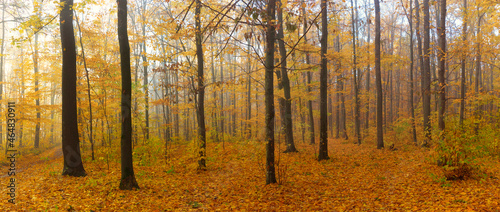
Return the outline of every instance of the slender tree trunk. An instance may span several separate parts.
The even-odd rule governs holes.
[[[95,160],[94,151],[93,131],[93,123],[91,97],[91,89],[90,84],[89,73],[87,68],[85,55],[83,43],[82,38],[82,34],[79,23],[78,19],[76,16],[76,12],[75,15],[76,21],[79,31],[80,45],[82,49],[82,54],[84,66],[86,74],[88,93],[87,91],[88,96],[89,110],[89,139],[91,146],[91,153],[93,162]]]
[[[35,78],[35,86],[36,100],[35,98],[36,106],[36,118],[35,125],[36,123],[35,130],[34,147],[39,149],[40,135],[40,120],[41,116],[39,108],[40,104],[40,98],[38,93],[39,87],[39,66],[38,61],[39,57],[38,52],[38,32],[35,32],[34,39],[34,53],[33,57]],[[38,8],[35,8],[37,16],[40,17],[41,11],[41,1],[38,5],[39,6],[34,6]],[[0,145],[1,143],[1,135],[0,133]],[[1,131],[2,127],[0,127]]]
[[[315,144],[314,121],[312,105],[312,101],[311,100],[307,100],[308,113],[309,119],[309,130],[310,138],[309,136],[310,142],[310,144]],[[304,24],[303,31],[304,42],[306,45],[308,40],[307,37],[307,30],[308,26],[307,21],[307,17],[305,13],[305,4],[301,4],[303,5],[302,10],[304,15],[303,16],[303,26]],[[312,73],[308,70],[306,74],[307,74],[307,92],[310,93],[311,89]],[[309,66],[310,64],[310,57],[309,52],[306,52],[306,65]]]
[[[252,58],[248,57],[248,63],[247,88],[247,123],[246,125],[248,129],[245,129],[245,132],[248,133],[247,139],[252,137],[252,127],[251,120],[252,116],[251,97],[251,74],[252,72],[251,59]],[[248,48],[247,50],[250,54],[250,48],[252,45],[251,38],[249,38],[248,41]],[[253,30],[250,32],[253,33]]]
[[[50,144],[53,144],[54,142],[54,127],[55,129],[54,122],[54,110],[51,110],[51,119],[50,117],[51,122],[50,133],[50,141],[49,139]],[[52,82],[51,85],[51,105],[54,106],[55,106],[55,94],[56,84]]]
[[[236,136],[236,122],[237,124],[236,117],[236,110],[237,106],[236,97],[236,85],[233,85],[232,88],[233,88],[232,93],[232,106],[233,110],[231,111],[232,119],[232,131],[231,133],[233,137]],[[231,72],[232,76],[231,77],[231,81],[235,82],[236,75],[236,71],[234,67],[234,66],[231,65]],[[230,63],[232,62],[230,58]]]
[[[127,29],[127,0],[117,0],[118,8],[118,37],[120,49],[120,58],[122,81],[121,118],[122,125],[121,140],[121,179],[119,188],[122,190],[126,190],[139,189],[135,176],[133,168],[132,145],[132,130],[131,107],[131,97],[132,93],[131,84],[130,51]]]
[[[144,73],[143,74],[143,81],[145,100],[145,141],[149,140],[149,94],[148,83],[149,85],[148,76],[148,63],[146,55],[147,54],[146,47],[146,37],[145,39],[146,33],[146,25],[145,21],[146,21],[145,15],[146,9],[146,2],[143,2],[142,19],[143,23],[142,24],[142,31],[143,45],[142,43],[143,51],[142,57]]]
[[[214,50],[212,50],[211,61],[212,82],[214,85],[213,93],[212,95],[213,101],[212,120],[212,127],[214,128],[213,133],[214,131],[214,141],[219,142],[219,134],[217,116],[217,97],[216,86],[215,88],[216,84],[217,86],[215,69],[214,58]],[[213,37],[212,35],[210,39],[213,44]]]
[[[320,161],[329,159],[328,152],[328,136],[327,132],[328,128],[327,115],[327,99],[328,95],[327,90],[328,85],[327,64],[327,56],[326,58],[327,51],[328,37],[327,6],[327,0],[321,0],[322,27],[321,46],[321,51],[320,55],[321,59],[320,82],[320,140],[318,160]]]
[[[393,105],[394,94],[393,96],[393,79],[394,63],[392,62],[391,61],[390,66],[388,73],[388,77],[387,82],[388,82],[389,98],[388,96],[389,102],[389,111],[388,118],[386,121],[387,123],[386,128],[388,124],[391,127],[394,120]],[[393,58],[394,52],[394,31],[395,27],[391,26],[390,33],[390,48],[389,53],[390,51],[390,57]],[[392,22],[393,18],[391,15],[391,20]]]
[[[467,0],[463,0],[463,6],[462,35],[462,45],[463,45],[462,49],[463,49],[461,57],[461,83],[460,104],[460,108],[459,123],[460,127],[463,127],[463,122],[465,115],[465,103],[466,81],[466,60],[467,54],[465,51],[467,48],[467,24],[468,20],[467,13]]]
[[[348,140],[348,138],[346,122],[347,115],[346,114],[345,97],[344,92],[344,80],[345,80],[341,70],[340,78],[339,82],[340,86],[340,124],[341,137],[345,139],[346,140]]]
[[[265,72],[265,93],[266,117],[265,115],[266,139],[267,142],[266,147],[266,184],[276,183],[275,166],[274,152],[275,150],[274,145],[275,141],[274,136],[274,121],[275,117],[274,100],[274,87],[273,83],[274,61],[274,45],[276,33],[275,26],[273,22],[275,19],[275,8],[276,4],[275,0],[269,0],[267,5],[266,28]]]
[[[374,0],[375,8],[375,65],[376,78],[377,100],[377,148],[380,149],[384,147],[383,134],[383,123],[382,104],[383,98],[381,78],[381,61],[380,42],[381,38],[380,37],[381,30],[380,23],[380,9],[379,0]]]
[[[482,69],[481,66],[482,61],[481,48],[481,37],[482,39],[481,30],[481,26],[482,16],[479,10],[479,5],[477,9],[478,11],[478,20],[476,36],[476,54],[475,75],[475,94],[479,96],[483,91]],[[482,112],[483,114],[484,107],[482,103],[479,103],[479,105],[476,109],[476,118],[479,119],[482,117]]]
[[[371,75],[370,77],[371,69],[370,64],[368,61],[367,72],[366,81],[367,97],[366,108],[366,112],[365,129],[368,129],[369,127],[370,113],[370,82]],[[368,45],[367,52],[367,61],[371,60],[370,59],[370,46],[369,48],[371,41],[371,32],[370,28],[371,18],[367,8],[366,16],[368,20],[367,21],[367,47]]]
[[[285,137],[286,147],[285,153],[290,152],[297,152],[294,142],[293,137],[292,112],[291,114],[291,91],[290,84],[288,76],[287,69],[286,51],[284,39],[283,20],[283,10],[281,0],[277,0],[279,6],[278,11],[278,39],[279,49],[281,60],[280,58],[281,68],[281,83],[283,87],[284,91],[284,97],[283,101],[284,105],[284,113],[282,121],[284,124]]]
[[[353,55],[353,78],[354,94],[355,112],[354,110],[355,124],[355,132],[357,140],[357,142],[360,146],[361,143],[360,124],[360,119],[359,92],[358,79],[357,60],[356,47],[357,37],[356,39],[357,33],[356,27],[357,23],[357,17],[355,17],[354,6],[353,4],[354,0],[351,0],[351,8],[352,16],[351,14],[352,24],[352,31]]]
[[[202,170],[206,170],[206,138],[205,123],[204,100],[205,95],[204,74],[204,60],[202,42],[203,37],[202,36],[200,16],[201,8],[201,0],[196,0],[195,19],[195,27],[196,25],[195,34],[196,48],[197,62],[197,66],[198,74],[197,72],[198,90],[198,103],[197,112],[199,144],[199,152],[198,169]]]
[[[420,29],[421,25],[420,18],[420,5],[418,0],[415,0],[415,4],[416,8],[415,9],[416,15],[415,20],[416,18],[416,33],[417,43],[417,47],[419,70],[421,80],[420,82],[421,90],[423,91],[424,80],[423,76],[424,70],[423,53],[422,46],[422,38]]]
[[[339,138],[342,130],[341,129],[341,103],[342,81],[342,77],[340,69],[341,68],[341,64],[340,60],[337,60],[335,64],[335,72],[341,74],[337,75],[336,82],[336,113],[336,134],[335,138]],[[338,34],[335,39],[335,50],[337,53],[340,52],[340,38]]]
[[[140,55],[142,55],[143,54],[141,46],[143,44],[139,44],[138,42],[133,50],[134,52],[135,61],[135,65],[134,84],[135,86],[139,85],[138,80],[139,72],[138,67],[139,69]],[[134,107],[133,118],[136,118],[134,119],[139,120],[138,113],[139,115],[138,108],[138,100],[137,95],[134,99]],[[132,132],[133,140],[134,144],[137,145],[138,135],[137,124],[136,124],[134,125],[133,126],[133,134]],[[134,20],[132,17],[132,24],[135,25]],[[137,54],[137,51],[139,51],[139,54]]]
[[[446,0],[441,0],[440,3],[441,4],[440,9],[440,24],[438,28],[439,40],[439,49],[438,53],[439,63],[438,79],[439,83],[439,102],[438,119],[439,129],[444,132],[445,128],[445,123],[444,119],[446,106],[446,89],[445,91],[446,85],[445,79],[446,57],[446,4]]]
[[[220,95],[219,93],[220,99],[220,110],[219,108],[220,114],[219,113],[220,120],[220,125],[219,123],[220,128],[221,138],[223,141],[224,143],[224,128],[225,130],[224,121],[225,117],[224,116],[224,81],[223,62],[223,58],[225,58],[221,55],[219,58],[219,63],[220,71],[219,69],[220,76],[220,80],[221,86],[222,84]],[[219,37],[220,41],[222,41],[222,39],[223,38]]]
[[[423,0],[424,9],[424,41],[423,52],[424,50],[423,59],[423,66],[424,68],[422,76],[423,77],[422,92],[423,102],[424,134],[425,136],[423,145],[427,147],[431,139],[431,127],[430,123],[431,101],[430,103],[431,95],[431,90],[430,60],[430,56],[431,52],[430,45],[430,35],[429,4],[429,0]]]
[[[24,67],[24,57],[22,44],[20,50],[21,60],[20,58],[21,64],[20,68],[21,74],[21,97],[20,99],[24,101],[25,97],[24,92],[25,94],[25,86]],[[23,147],[23,136],[24,128],[23,130],[24,124],[24,120],[23,122],[24,116],[24,114],[21,110],[19,114],[20,119],[17,120],[21,123],[19,123],[19,147]]]
[[[77,119],[76,85],[77,81],[76,66],[76,56],[75,41],[73,27],[73,12],[71,8],[73,7],[73,0],[61,0],[62,9],[60,12],[60,26],[62,57],[62,147],[64,159],[64,166],[62,175],[77,176],[87,176],[81,158],[77,122],[74,121]]]
[[[410,74],[410,98],[409,96],[410,104],[411,124],[412,138],[414,143],[417,144],[416,129],[415,122],[415,118],[414,97],[414,50],[413,29],[413,1],[410,0],[410,14],[408,18],[410,27]]]

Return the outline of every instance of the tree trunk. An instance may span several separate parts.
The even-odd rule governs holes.
[[[35,148],[39,148],[40,135],[40,120],[41,116],[39,108],[40,104],[40,98],[38,93],[39,87],[39,69],[38,58],[39,60],[38,51],[38,32],[35,32],[34,39],[34,52],[33,56],[34,70],[35,86],[36,100],[35,98],[36,106],[36,112],[35,131],[34,146]],[[39,18],[40,17],[41,11],[41,1],[38,6],[35,6],[36,14]],[[73,34],[73,41],[74,39],[74,32]],[[0,138],[2,137],[0,133]],[[3,128],[1,127],[0,127],[1,130]],[[71,19],[72,21],[72,17],[71,15]],[[1,141],[0,139],[0,143],[1,145]]]
[[[90,84],[89,73],[87,68],[85,55],[83,43],[82,38],[82,34],[79,23],[78,19],[76,16],[76,12],[75,14],[76,22],[78,26],[79,34],[80,45],[82,49],[82,54],[85,72],[86,72],[87,86],[87,90],[88,88],[87,94],[89,106],[89,139],[91,146],[91,153],[92,161],[96,160],[95,159],[94,150],[93,131],[93,120],[92,113],[91,94],[91,89]]]
[[[366,108],[366,112],[365,129],[368,129],[369,127],[370,113],[370,81],[371,75],[370,77],[371,69],[370,64],[368,61],[367,72],[366,81],[367,97]],[[371,22],[371,17],[367,9],[366,15],[368,20],[367,21],[367,46],[368,44],[367,53],[367,61],[371,60],[370,59],[370,48],[369,46],[371,42],[371,32],[370,28]]]
[[[478,11],[478,21],[476,37],[476,54],[475,75],[475,93],[478,97],[483,91],[482,72],[481,65],[482,61],[481,48],[481,26],[482,16],[479,10],[479,5],[477,9]],[[476,109],[476,117],[477,119],[481,119],[484,108],[482,103],[478,102],[478,106]]]
[[[291,94],[290,84],[287,71],[287,58],[285,44],[284,40],[283,19],[283,10],[281,0],[277,0],[279,5],[278,14],[278,40],[280,56],[281,70],[281,83],[283,87],[284,91],[284,101],[283,99],[284,107],[284,112],[282,122],[284,122],[284,128],[286,148],[285,153],[290,152],[297,152],[294,142],[293,137],[292,112],[291,114]]]
[[[417,0],[415,0],[416,11],[416,15],[415,20],[416,18],[416,30],[417,46],[417,50],[420,74],[421,81],[420,82],[421,90],[423,89],[422,87],[424,84],[424,77],[423,79],[424,68],[422,44],[422,38],[420,30],[420,8],[419,1]]]
[[[344,84],[344,79],[343,72],[341,69],[342,65],[340,59],[337,63],[337,67],[336,69],[339,74],[337,79],[338,83],[338,89],[339,95],[338,95],[340,102],[338,108],[340,109],[339,112],[339,125],[340,137],[344,138],[347,141],[348,137],[346,126],[346,109],[345,105]],[[339,52],[341,51],[340,36],[337,36],[335,41],[336,45],[336,51]]]
[[[463,122],[465,114],[465,103],[466,81],[466,57],[467,55],[465,51],[462,51],[461,58],[461,83],[460,104],[460,108],[459,123],[460,127],[463,127]],[[468,20],[467,13],[467,0],[463,0],[463,10],[462,31],[462,45],[463,45],[462,49],[465,50],[467,49],[467,24]]]
[[[215,69],[214,56],[214,49],[212,49],[211,62],[212,84],[213,82],[214,86],[213,92],[212,96],[213,100],[212,121],[212,127],[214,128],[213,132],[214,134],[214,138],[213,138],[215,142],[219,142],[219,134],[217,120],[217,99],[216,84],[217,86]],[[213,37],[212,35],[210,39],[213,44]]]
[[[309,135],[310,143],[311,144],[315,144],[314,123],[313,111],[312,106],[312,102],[311,100],[307,100],[308,113],[309,119],[309,128],[308,128],[310,136]],[[303,16],[303,25],[304,23],[303,32],[304,42],[306,45],[308,40],[307,37],[307,27],[308,29],[307,21],[307,17],[305,13],[305,4],[304,2],[302,9],[304,15]],[[308,69],[307,73],[307,93],[309,94],[311,91],[311,84],[312,78],[311,73]],[[306,52],[306,65],[309,66],[310,64],[310,57],[309,52]]]
[[[76,56],[75,41],[73,27],[73,12],[71,8],[73,7],[73,0],[61,0],[62,9],[60,12],[60,26],[62,57],[62,147],[64,158],[64,166],[62,175],[77,176],[86,176],[81,157],[78,132],[78,126],[76,121],[77,117],[76,86],[77,81],[76,66]]]
[[[321,48],[320,58],[321,56],[320,85],[320,140],[318,160],[320,161],[329,159],[328,152],[328,136],[327,132],[328,128],[327,115],[327,99],[328,95],[327,90],[328,85],[327,66],[327,56],[326,58],[327,51],[328,37],[327,6],[327,0],[321,0],[322,25]]]
[[[374,0],[375,8],[375,65],[376,78],[377,100],[377,148],[380,149],[384,147],[383,134],[383,123],[382,104],[383,98],[381,78],[381,61],[380,42],[381,38],[380,36],[381,32],[380,21],[380,9],[379,0]]]
[[[248,133],[247,138],[251,138],[252,136],[252,127],[251,120],[252,116],[251,97],[251,86],[252,88],[251,77],[252,70],[251,63],[251,59],[249,56],[248,61],[249,59],[248,63],[247,88],[247,118],[247,122],[246,126],[245,133]],[[250,46],[253,44],[250,42],[249,41],[248,52],[250,52]],[[248,40],[251,41],[251,38]]]
[[[198,124],[199,147],[199,151],[198,170],[206,170],[206,138],[205,123],[204,100],[205,95],[204,78],[204,60],[202,42],[202,36],[200,16],[201,8],[201,0],[196,0],[195,17],[195,24],[196,28],[195,31],[196,53],[197,57],[197,68],[198,94],[197,116]]]
[[[352,25],[352,29],[353,57],[353,77],[354,95],[354,99],[355,109],[354,113],[355,121],[355,134],[357,139],[357,143],[360,145],[361,144],[360,123],[360,119],[359,92],[358,80],[357,59],[356,49],[357,47],[357,37],[356,39],[357,33],[357,29],[356,31],[357,25],[357,17],[355,17],[354,7],[353,2],[355,0],[351,0],[351,8],[352,16],[351,14]]]
[[[438,53],[439,63],[438,77],[439,85],[439,100],[438,121],[439,129],[444,132],[445,128],[445,124],[444,120],[446,105],[446,89],[445,91],[446,85],[445,79],[446,57],[446,0],[441,0],[440,13],[441,13],[440,18],[440,24],[438,28],[439,42],[439,49]]]
[[[423,145],[427,147],[431,139],[431,130],[430,119],[431,105],[430,101],[431,97],[431,86],[430,63],[430,56],[431,52],[430,45],[430,35],[429,4],[429,0],[423,0],[424,9],[424,41],[423,52],[424,50],[423,59],[423,67],[424,67],[422,76],[423,80],[422,88],[423,106],[423,117],[424,121],[423,125],[424,129],[424,134],[425,136]]]
[[[146,22],[145,15],[146,4],[147,3],[143,2],[142,19],[143,23],[142,24],[142,31],[143,45],[142,43],[143,51],[142,57],[143,65],[143,81],[145,100],[145,140],[147,141],[149,138],[149,104],[148,75],[148,63],[146,55],[147,53],[146,48],[146,44],[145,31],[146,25],[145,20]]]
[[[127,29],[127,0],[117,0],[118,8],[118,36],[120,51],[120,58],[122,82],[121,115],[122,128],[121,137],[121,179],[119,188],[122,190],[126,190],[139,189],[135,176],[133,168],[132,143],[132,131],[131,108],[131,79],[130,56],[130,50]]]
[[[411,126],[412,127],[411,132],[412,130],[412,138],[414,143],[417,144],[416,129],[415,122],[415,118],[414,97],[414,66],[414,51],[413,30],[413,1],[410,0],[410,14],[408,18],[410,27],[410,74],[410,98],[409,96],[410,102]]]
[[[221,138],[224,143],[224,128],[225,130],[224,121],[225,117],[224,116],[224,81],[223,62],[223,58],[225,58],[221,55],[219,58],[220,75],[221,91],[219,95],[220,97],[220,107],[219,111],[220,111],[219,117],[221,117],[220,120],[220,125],[219,123],[220,128]],[[221,42],[222,42],[222,38],[219,38]]]
[[[275,151],[274,144],[274,121],[275,117],[274,100],[274,85],[273,80],[274,62],[274,45],[276,33],[275,29],[275,25],[273,23],[275,19],[275,8],[276,4],[275,0],[269,0],[267,5],[266,30],[265,70],[265,98],[266,114],[265,118],[266,138],[267,143],[266,146],[266,184],[277,183],[275,172],[274,151]]]

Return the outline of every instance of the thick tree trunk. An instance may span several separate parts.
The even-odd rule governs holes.
[[[121,133],[121,179],[119,188],[122,190],[126,190],[139,189],[135,176],[133,168],[132,143],[132,130],[131,107],[131,97],[132,93],[131,84],[130,51],[127,29],[127,0],[117,0],[118,8],[118,37],[120,49],[120,58],[122,82],[121,111],[122,132]]]
[[[87,176],[81,158],[77,122],[74,121],[77,119],[76,85],[77,81],[76,66],[76,56],[75,41],[73,27],[73,13],[72,9],[73,4],[73,0],[61,0],[62,9],[60,13],[60,26],[62,57],[62,147],[64,159],[64,166],[62,175],[77,176]]]
[[[265,109],[266,113],[265,117],[266,139],[266,184],[277,183],[275,171],[274,151],[275,151],[274,145],[275,141],[274,136],[274,121],[275,117],[274,100],[274,87],[273,83],[274,61],[274,45],[276,33],[275,29],[275,25],[273,23],[275,19],[275,8],[276,4],[275,0],[269,0],[267,6],[266,29],[265,72]]]
[[[327,132],[328,128],[327,115],[327,99],[328,95],[327,90],[328,85],[327,66],[327,60],[326,53],[327,55],[328,33],[327,10],[327,0],[321,0],[322,25],[321,48],[320,58],[321,56],[320,85],[320,140],[318,160],[325,160],[329,159],[328,152],[328,136]]]

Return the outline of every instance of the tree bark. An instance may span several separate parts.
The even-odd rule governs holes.
[[[39,69],[38,58],[39,60],[38,51],[38,32],[35,32],[34,39],[34,52],[33,56],[34,70],[35,86],[36,100],[35,98],[36,105],[36,109],[35,133],[34,146],[35,148],[39,148],[40,135],[40,120],[41,116],[39,108],[40,104],[40,98],[38,93],[39,87]],[[41,11],[41,1],[38,6],[35,5],[36,14],[39,18],[40,17]],[[73,34],[73,41],[74,39],[74,32]],[[72,21],[72,17],[71,15],[71,19]],[[1,145],[1,140],[0,143]]]
[[[200,16],[201,8],[201,0],[196,0],[195,17],[195,36],[196,48],[197,62],[198,92],[198,103],[197,112],[199,144],[199,151],[198,170],[206,170],[206,139],[205,122],[204,99],[205,92],[204,81],[204,60],[202,42],[202,36]]]
[[[64,159],[64,166],[62,175],[77,176],[87,176],[81,158],[78,131],[78,126],[76,121],[77,117],[76,86],[77,81],[75,41],[73,27],[73,0],[61,0],[62,9],[60,12],[60,26],[62,57],[62,147]]]
[[[321,0],[321,4],[322,24],[321,49],[320,58],[321,56],[320,85],[320,140],[318,160],[320,161],[329,159],[328,152],[328,136],[327,132],[328,128],[327,111],[327,99],[328,95],[327,90],[328,85],[327,66],[327,60],[326,56],[327,52],[328,36],[327,8],[327,0]]]
[[[463,127],[463,122],[465,114],[465,103],[466,81],[466,59],[467,53],[465,52],[467,45],[467,24],[468,20],[467,13],[467,0],[463,0],[463,10],[462,31],[462,42],[463,48],[462,46],[463,51],[461,55],[461,83],[460,104],[460,108],[459,123],[460,127]]]
[[[283,20],[283,10],[281,0],[277,0],[279,5],[278,14],[278,39],[279,49],[281,60],[280,58],[281,68],[281,83],[283,87],[284,91],[284,115],[283,117],[285,137],[286,147],[285,153],[292,152],[297,152],[297,150],[294,143],[293,134],[292,116],[291,109],[291,94],[290,82],[288,77],[287,68],[287,63],[286,58],[287,56],[284,39]]]
[[[445,91],[446,85],[445,79],[446,57],[446,51],[447,53],[446,46],[446,0],[441,0],[440,3],[441,4],[440,9],[440,25],[437,30],[439,35],[439,49],[438,53],[439,63],[438,77],[439,85],[439,100],[438,121],[439,129],[444,132],[445,128],[445,123],[444,119],[446,106],[446,89]]]
[[[351,14],[352,25],[352,29],[353,57],[353,77],[354,95],[354,99],[355,109],[354,113],[355,121],[355,134],[357,139],[357,143],[360,145],[361,144],[360,123],[360,114],[359,89],[358,82],[357,57],[356,51],[357,45],[357,37],[356,39],[357,33],[356,27],[357,23],[357,17],[355,17],[354,6],[353,4],[354,0],[351,0],[351,8],[352,16]]]
[[[410,102],[411,125],[412,129],[411,130],[413,142],[417,145],[416,129],[415,122],[415,118],[414,97],[414,50],[413,29],[413,1],[410,0],[410,14],[408,18],[410,27],[410,74],[410,98],[409,96]]]
[[[380,149],[384,147],[383,134],[383,123],[382,104],[383,98],[381,78],[381,63],[380,40],[381,40],[380,33],[381,35],[380,28],[380,9],[379,0],[374,0],[375,8],[375,65],[376,78],[377,100],[377,148]]]
[[[312,101],[311,100],[307,100],[308,113],[309,119],[309,126],[308,131],[309,129],[309,134],[310,144],[315,144],[314,122],[314,121],[312,105]],[[307,21],[307,17],[305,11],[305,3],[304,3],[302,8],[303,14],[303,25],[304,23],[303,30],[303,34],[304,42],[306,45],[308,41],[307,36],[307,30],[308,26]],[[311,91],[311,83],[312,79],[311,72],[307,70],[306,76],[307,74],[307,93],[309,94]],[[309,52],[306,52],[306,65],[310,66],[310,57]]]
[[[117,0],[118,8],[118,36],[120,51],[120,58],[122,82],[121,111],[122,132],[121,133],[121,179],[119,188],[122,190],[126,190],[139,189],[139,186],[136,180],[133,168],[132,143],[132,130],[131,107],[131,79],[130,56],[130,49],[127,30],[127,0]]]
[[[91,146],[91,153],[92,161],[96,160],[95,159],[94,150],[93,129],[93,123],[91,97],[91,89],[90,84],[89,73],[87,68],[85,55],[83,43],[82,38],[82,33],[80,27],[80,25],[75,13],[76,22],[78,27],[79,33],[79,37],[80,45],[82,49],[82,55],[87,82],[87,90],[88,88],[87,94],[89,106],[89,139]]]
[[[367,93],[366,112],[365,129],[368,129],[369,127],[370,113],[370,81],[371,75],[370,77],[371,69],[370,64],[369,62],[367,68],[366,85]],[[367,46],[368,44],[367,52],[368,62],[370,59],[370,48],[369,46],[371,42],[371,29],[370,31],[371,20],[370,13],[369,15],[368,9],[366,9],[367,25]]]
[[[431,139],[431,127],[430,123],[431,101],[430,103],[431,97],[431,86],[430,63],[430,56],[431,52],[430,45],[430,35],[429,4],[429,0],[423,0],[424,9],[424,41],[423,52],[424,50],[423,59],[423,67],[424,67],[422,76],[423,80],[422,88],[423,108],[423,119],[424,134],[425,138],[424,139],[423,146],[428,146]]]
[[[146,37],[145,39],[146,31],[146,25],[145,21],[146,21],[145,15],[146,9],[146,3],[147,2],[143,1],[142,16],[142,31],[143,45],[142,43],[143,51],[142,57],[143,65],[143,81],[145,100],[145,140],[147,141],[149,138],[149,94],[148,83],[148,63],[146,55],[147,54],[146,47]]]
[[[274,136],[274,120],[275,116],[274,101],[274,87],[273,83],[274,59],[274,45],[276,33],[275,26],[273,22],[275,19],[275,8],[276,4],[275,0],[269,0],[267,5],[266,30],[265,70],[265,98],[266,114],[265,118],[266,138],[267,143],[266,146],[266,184],[277,183],[275,172],[274,151],[275,151],[274,144],[275,141]]]

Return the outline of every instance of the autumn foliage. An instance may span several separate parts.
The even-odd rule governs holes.
[[[255,141],[246,141],[219,143],[208,143],[207,171],[198,171],[195,145],[178,142],[171,144],[166,158],[162,157],[163,151],[155,151],[162,145],[157,139],[153,139],[146,145],[136,146],[134,154],[134,162],[137,180],[142,189],[135,191],[123,191],[118,189],[120,174],[118,149],[97,152],[97,159],[92,162],[88,151],[83,154],[88,176],[77,178],[59,175],[62,160],[59,148],[53,148],[37,155],[21,155],[20,162],[18,203],[14,205],[1,202],[2,208],[11,210],[90,211],[142,210],[147,211],[182,210],[217,210],[285,211],[301,209],[310,211],[381,210],[472,210],[479,211],[500,209],[500,203],[498,199],[499,181],[499,165],[497,160],[483,159],[479,161],[486,170],[478,179],[467,179],[463,181],[449,181],[444,178],[442,169],[435,164],[431,156],[434,151],[415,147],[410,143],[396,143],[398,151],[376,150],[374,143],[367,143],[360,146],[341,140],[330,140],[330,160],[317,163],[315,155],[316,147],[301,143],[297,146],[304,151],[298,153],[286,154],[276,151],[278,174],[281,184],[265,185],[265,166],[264,143]],[[279,145],[281,152],[285,149],[284,142]]]

